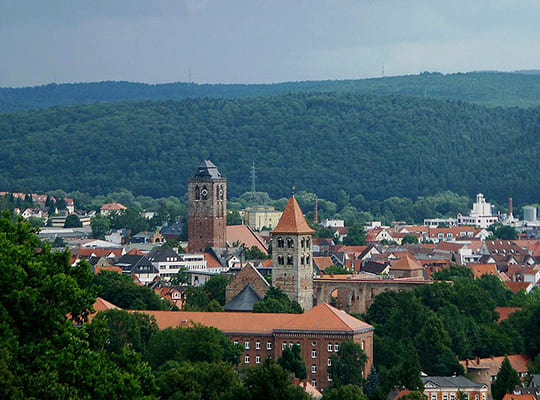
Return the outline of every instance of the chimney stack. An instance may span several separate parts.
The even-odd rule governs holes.
[[[318,202],[317,197],[314,201],[314,215],[313,219],[315,224],[319,223],[318,222]]]
[[[511,196],[508,200],[508,213],[509,217],[512,217],[513,215],[513,204]]]

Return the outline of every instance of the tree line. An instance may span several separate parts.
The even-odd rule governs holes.
[[[536,143],[540,128],[540,109],[488,108],[460,102],[365,94],[335,93],[316,93],[240,99],[191,99],[172,101],[82,105],[0,115],[0,187],[10,190],[47,190],[61,188],[69,192],[80,191],[96,195],[126,189],[137,195],[157,197],[185,196],[187,182],[203,159],[212,159],[228,180],[230,197],[235,197],[250,190],[249,170],[254,159],[257,167],[257,187],[274,198],[287,197],[293,186],[335,202],[341,189],[352,198],[362,195],[367,202],[397,197],[415,200],[421,196],[433,196],[446,190],[471,197],[482,191],[488,198],[504,204],[509,196],[518,204],[537,202],[540,176],[531,172],[540,169],[540,157]]]

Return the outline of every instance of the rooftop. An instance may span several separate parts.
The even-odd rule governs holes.
[[[291,196],[276,227],[272,231],[273,234],[280,233],[309,234],[313,234],[315,231],[309,226],[295,197]]]

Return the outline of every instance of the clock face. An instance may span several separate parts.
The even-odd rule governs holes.
[[[223,196],[223,189],[220,189],[219,191],[219,195],[222,196]]]
[[[207,196],[208,195],[208,191],[207,189],[203,189],[201,192],[201,193],[203,196]]]

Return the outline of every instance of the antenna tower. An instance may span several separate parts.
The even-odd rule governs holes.
[[[255,193],[256,189],[256,173],[255,164],[253,160],[251,170],[250,169],[251,184],[251,192],[254,193]]]

